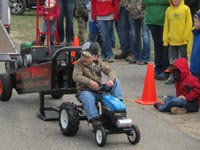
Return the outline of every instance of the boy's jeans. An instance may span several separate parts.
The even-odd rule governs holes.
[[[199,106],[198,106],[197,102],[187,102],[185,99],[176,97],[177,96],[167,96],[164,100],[165,103],[162,105],[160,105],[159,110],[159,111],[164,112],[170,112],[170,110],[172,107],[176,107],[185,108],[187,109],[187,112],[197,112],[199,110]]]
[[[96,105],[96,100],[97,94],[96,92],[88,91],[81,91],[79,94],[79,99],[82,101],[83,107],[86,113],[88,120],[90,120],[95,117],[98,117],[99,115]],[[114,85],[110,92],[110,94],[122,100],[123,100],[121,89],[121,86],[119,80],[116,80]]]
[[[49,21],[45,21],[43,22],[43,26],[42,30],[43,32],[47,32],[48,28],[48,24],[49,22],[50,32],[50,42],[53,43],[54,41],[54,34],[53,34],[55,31],[55,20],[50,21],[48,22]],[[46,35],[49,36],[48,34],[43,34],[41,35],[45,40]]]

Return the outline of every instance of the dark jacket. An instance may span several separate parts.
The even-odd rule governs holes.
[[[198,100],[199,107],[200,105],[200,83],[198,79],[199,78],[194,77],[189,71],[189,68],[187,60],[184,58],[178,58],[173,62],[173,66],[175,66],[181,73],[181,80],[179,82],[175,81],[176,93],[177,97],[178,96],[182,95],[185,96],[186,100],[189,102],[196,100]]]
[[[87,22],[88,18],[88,11],[86,5],[85,0],[76,0],[75,11],[75,16],[76,18],[81,17],[85,19]]]
[[[114,70],[113,70],[105,63],[100,59],[98,59],[98,61],[93,62],[93,64],[89,66],[85,66],[82,62],[80,58],[76,64],[75,63],[73,74],[73,79],[76,83],[77,85],[77,89],[78,91],[87,90],[91,90],[89,86],[89,81],[92,80],[96,82],[100,85],[102,81],[102,73],[103,73],[107,76],[109,80],[113,80],[116,79],[116,75]]]
[[[200,7],[200,0],[185,0],[185,4],[188,5],[191,11],[192,17],[197,11],[198,9],[199,11]]]

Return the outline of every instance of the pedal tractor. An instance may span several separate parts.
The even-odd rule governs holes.
[[[127,135],[128,139],[128,141],[132,144],[137,144],[140,140],[141,134],[140,136],[140,131],[137,125],[134,124],[131,119],[127,118],[126,117],[127,112],[126,111],[126,107],[124,103],[122,101],[115,97],[109,94],[103,86],[98,92],[97,101],[97,107],[99,111],[100,117],[100,121],[102,122],[102,126],[98,126],[94,131],[95,135],[95,138],[97,145],[101,147],[105,146],[107,139],[107,134],[121,134],[123,133]],[[61,103],[59,114],[59,125],[63,135],[70,136],[76,135],[79,129],[79,127],[80,121],[84,121],[83,120],[87,121],[87,117],[86,116],[82,105],[77,105],[73,103],[66,102],[62,104]]]

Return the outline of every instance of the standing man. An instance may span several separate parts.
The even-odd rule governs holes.
[[[142,1],[145,5],[145,14],[144,18],[145,20],[145,24],[147,24],[151,32],[154,44],[154,56],[155,70],[154,68],[155,74],[155,78],[158,80],[166,80],[167,78],[166,73],[165,75],[164,70],[168,67],[169,63],[168,54],[168,48],[163,46],[163,40],[162,42],[163,32],[163,28],[165,16],[165,12],[167,8],[169,5],[169,0],[142,0]]]
[[[73,40],[74,36],[73,20],[73,16],[75,7],[75,0],[58,0],[59,5],[60,13],[58,20],[58,27],[59,39],[60,43],[64,42],[64,39],[66,35],[66,45],[72,45]],[[66,22],[64,23],[64,17]],[[64,29],[64,25],[65,23],[65,31]]]

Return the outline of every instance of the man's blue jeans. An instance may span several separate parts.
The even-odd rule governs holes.
[[[187,112],[197,112],[199,109],[198,103],[196,101],[194,102],[189,102],[182,98],[181,98],[174,96],[167,96],[164,100],[165,103],[162,105],[160,105],[159,110],[159,111],[164,112],[170,112],[170,110],[172,107],[176,107],[185,108],[187,109]]]
[[[121,7],[119,8],[120,16],[119,14],[119,19],[116,24],[117,33],[118,35],[122,53],[131,54],[133,54],[132,43],[132,39],[130,30],[131,26],[131,18],[128,11],[127,11],[125,7]]]
[[[59,38],[60,42],[63,42],[64,40],[65,35],[66,37],[66,42],[69,43],[73,41],[74,35],[73,21],[73,17],[75,6],[75,0],[58,0],[59,7],[60,11],[60,14],[58,18],[58,28]],[[65,26],[66,26],[64,31],[64,17],[66,21]]]
[[[150,31],[148,27],[144,24],[144,20],[142,19],[131,19],[132,23],[131,24],[131,30],[133,37],[133,43],[134,59],[138,61],[150,62]]]
[[[96,94],[96,92],[88,91],[81,91],[79,94],[79,98],[81,101],[83,105],[83,107],[86,113],[88,120],[90,120],[95,117],[98,117],[99,115],[96,105],[97,92]],[[121,86],[119,80],[116,80],[114,85],[110,92],[110,94],[122,100],[123,100]]]
[[[114,58],[112,50],[111,38],[112,38],[113,22],[113,20],[97,20],[97,24],[99,29],[99,31],[102,41],[101,57],[103,59],[110,58]]]

